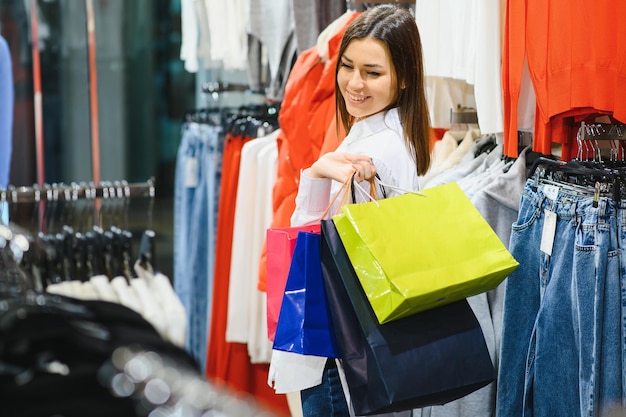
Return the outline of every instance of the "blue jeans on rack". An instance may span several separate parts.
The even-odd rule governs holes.
[[[576,219],[577,199],[561,193],[557,195],[544,193],[542,185],[535,189],[533,181],[528,181],[522,195],[517,222],[513,223],[509,249],[520,265],[506,280],[502,340],[497,386],[496,416],[500,417],[546,415],[576,415],[571,412],[578,403],[578,374],[576,366],[578,354],[574,348],[574,337],[570,288]],[[544,228],[554,229],[553,247],[550,254],[540,250]],[[551,396],[549,403],[535,401],[536,396],[544,397]],[[552,226],[545,218],[556,214],[556,220]],[[535,410],[537,403],[541,408]]]
[[[504,311],[504,322],[499,371],[496,411],[498,417],[519,416],[599,416],[623,406],[622,384],[625,359],[625,343],[621,337],[626,321],[622,306],[626,305],[625,269],[620,267],[626,222],[626,218],[620,206],[610,198],[601,197],[594,203],[593,195],[569,192],[564,186],[556,192],[540,185],[536,190],[529,179],[522,196],[518,219],[513,226],[509,248],[521,266],[507,278]],[[547,239],[543,233],[548,227],[550,213],[555,213],[554,238]],[[542,239],[554,242],[551,254],[540,250]]]
[[[187,338],[186,349],[197,361],[201,370],[205,370],[210,318],[210,308],[212,297],[217,207],[217,200],[221,170],[221,127],[191,122],[184,125],[182,138],[177,155],[175,178],[174,221],[174,288],[187,312]]]

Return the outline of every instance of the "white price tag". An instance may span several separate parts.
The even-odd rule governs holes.
[[[193,188],[197,187],[199,179],[198,159],[195,157],[190,157],[186,160],[185,171],[185,186],[188,188]]]
[[[543,190],[544,195],[548,198],[553,201],[556,201],[559,191],[559,187],[554,185],[544,185]]]
[[[541,251],[551,256],[553,247],[556,229],[557,223],[557,214],[548,210],[544,210],[545,217],[544,222],[542,233],[541,243],[540,247]]]

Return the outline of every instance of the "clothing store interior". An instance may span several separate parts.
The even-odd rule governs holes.
[[[413,193],[435,200],[435,193],[454,183],[466,203],[429,211],[430,232],[415,226],[412,237],[433,246],[433,233],[461,243],[462,252],[477,251],[471,267],[450,265],[463,256],[444,243],[421,262],[417,252],[409,269],[427,263],[444,286],[457,274],[506,254],[516,265],[500,275],[483,268],[474,279],[490,278],[488,287],[467,286],[460,295],[437,294],[438,303],[465,303],[470,321],[441,337],[447,324],[412,327],[413,320],[445,323],[445,305],[412,312],[410,316],[367,324],[356,304],[373,314],[370,291],[346,294],[358,338],[341,331],[345,308],[321,307],[328,319],[325,326],[338,350],[336,361],[350,414],[407,417],[626,416],[626,250],[626,98],[626,31],[619,23],[626,14],[626,2],[606,0],[590,7],[581,0],[371,0],[0,0],[0,399],[1,416],[247,416],[304,417],[301,393],[306,376],[281,362],[287,351],[305,367],[314,354],[305,346],[277,346],[286,300],[302,233],[287,237],[301,174],[325,153],[334,151],[343,139],[336,110],[335,77],[342,35],[360,14],[383,3],[410,10],[419,28],[425,92],[430,122],[430,165]],[[316,264],[329,305],[329,275],[350,287],[335,253],[325,255],[324,243]],[[488,237],[472,233],[465,211],[477,213],[500,249],[488,252]],[[389,249],[404,219],[377,230]],[[350,276],[362,279],[343,234],[339,233]],[[391,270],[381,266],[384,281],[410,305],[409,294],[396,289]],[[449,361],[442,352],[459,358],[482,353],[485,360]],[[396,335],[407,331],[401,348],[391,343]],[[269,230],[281,232],[280,243],[270,243]],[[479,352],[469,350],[470,327]],[[324,225],[314,233],[330,242]],[[302,298],[302,320],[297,327],[309,322]],[[460,224],[437,219],[445,212]],[[335,272],[326,268],[325,256],[334,261]],[[405,240],[397,248],[418,247]],[[425,286],[419,292],[446,291]],[[417,210],[410,217],[427,218]],[[371,261],[380,266],[372,248]]]

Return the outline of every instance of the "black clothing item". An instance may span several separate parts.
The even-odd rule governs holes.
[[[163,339],[152,326],[139,314],[123,305],[101,301],[82,301],[54,295],[40,294],[0,301],[0,416],[31,417],[137,416],[136,402],[129,398],[119,398],[113,395],[103,373],[103,365],[109,361],[116,348],[126,346],[135,346],[148,351],[153,351],[180,364],[182,369],[190,370],[198,368],[195,361],[183,350]]]

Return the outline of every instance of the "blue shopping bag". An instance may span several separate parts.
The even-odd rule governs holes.
[[[321,239],[319,233],[315,233],[300,231],[298,233],[280,310],[273,347],[277,350],[324,357],[338,357],[338,351],[334,332],[327,305],[321,267],[320,252]]]

